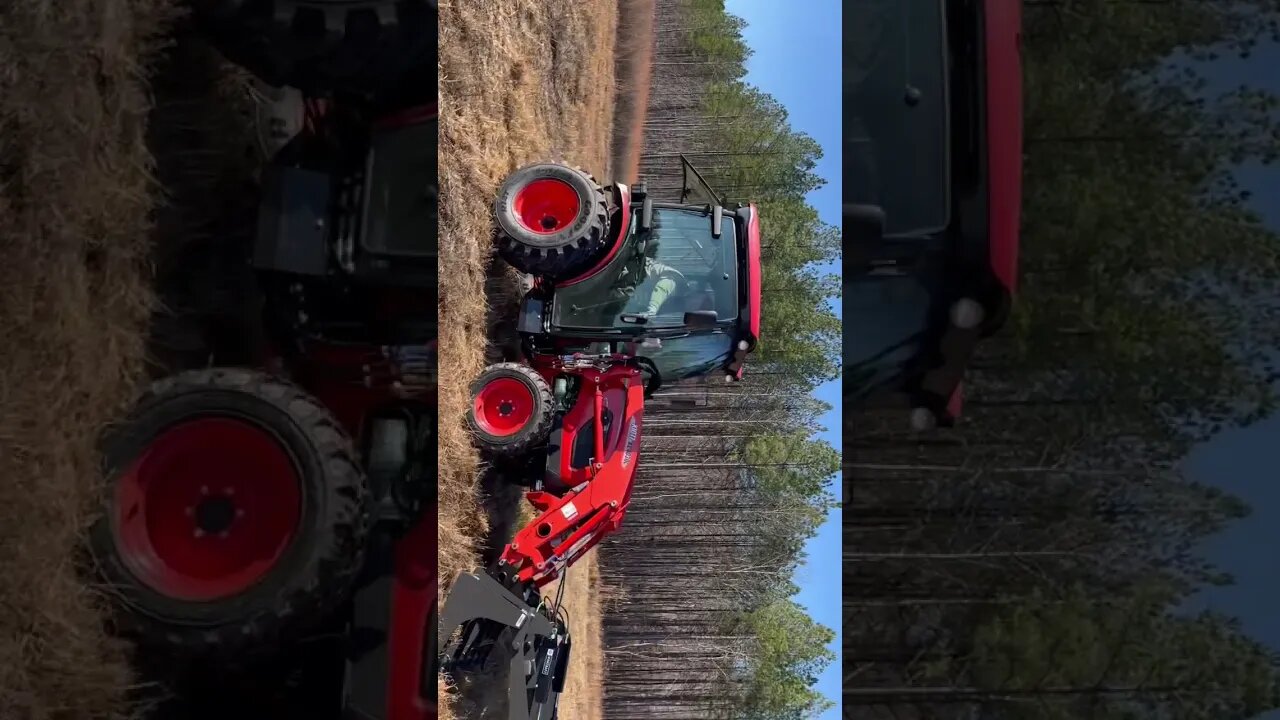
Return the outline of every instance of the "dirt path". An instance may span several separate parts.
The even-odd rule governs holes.
[[[508,512],[515,495],[508,490],[481,487],[478,462],[461,421],[468,402],[468,384],[485,365],[485,350],[491,341],[488,305],[508,302],[511,294],[499,269],[497,280],[490,279],[491,200],[501,180],[522,163],[555,158],[588,168],[607,178],[613,124],[616,3],[605,0],[515,0],[499,3],[454,0],[440,4],[441,160],[441,213],[440,368],[447,381],[441,383],[439,544],[442,594],[459,571],[476,567],[491,527],[485,508]],[[601,658],[600,631],[598,599],[591,589],[594,563],[581,563],[570,574],[565,600],[574,624],[573,683],[565,695],[560,716],[563,720],[598,720],[603,715],[600,690]],[[469,710],[446,710],[441,717],[502,717]]]
[[[638,182],[651,83],[656,21],[656,0],[627,0],[620,6],[620,45],[616,48],[618,88],[615,106],[612,157],[614,180],[626,183]]]
[[[565,579],[564,605],[567,609],[573,648],[570,660],[571,669],[559,707],[559,717],[568,720],[600,720],[603,716],[603,687],[604,675],[602,589],[599,582],[599,573],[595,554],[589,554],[571,568]],[[546,586],[543,597],[555,598],[559,581]]]

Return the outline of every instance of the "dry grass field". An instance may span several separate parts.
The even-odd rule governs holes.
[[[494,339],[491,306],[510,307],[512,277],[492,265],[492,198],[502,179],[520,165],[540,160],[562,160],[587,168],[603,179],[609,177],[615,97],[615,31],[618,20],[617,4],[603,0],[521,0],[499,3],[454,0],[440,4],[441,143],[440,148],[441,222],[440,359],[441,375],[439,555],[443,594],[459,571],[477,567],[482,549],[507,540],[490,516],[506,517],[498,525],[510,525],[516,494],[508,490],[481,486],[479,462],[463,424],[470,382],[481,370]],[[575,635],[572,675],[559,712],[563,720],[597,720],[602,717],[600,683],[602,679],[599,608],[594,588],[594,564],[583,562],[569,573],[566,596]],[[485,715],[468,705],[445,710],[445,717],[502,717],[503,710],[487,692]]]
[[[159,197],[145,134],[151,101],[144,78],[172,17],[168,0],[14,0],[0,4],[0,295],[0,579],[0,717],[30,720],[127,716],[126,691],[133,682],[124,648],[103,633],[100,597],[82,583],[75,567],[76,547],[96,504],[97,433],[131,398],[145,371],[146,321],[153,302],[148,261],[152,213]]]

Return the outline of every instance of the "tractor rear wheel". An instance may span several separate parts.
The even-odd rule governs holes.
[[[397,93],[403,83],[435,83],[438,16],[434,0],[191,0],[197,24],[228,59],[242,66],[272,85],[289,85],[309,94],[337,91],[380,96]]]
[[[520,272],[556,280],[568,279],[589,270],[602,256],[609,233],[609,209],[605,192],[593,177],[580,169],[557,163],[541,163],[520,168],[504,182],[498,193],[495,208],[500,256]]]
[[[471,386],[472,406],[468,416],[469,425],[480,448],[490,454],[505,457],[517,457],[544,443],[549,436],[554,418],[554,399],[550,387],[537,371],[521,363],[500,363],[486,368]]]
[[[89,531],[89,548],[95,568],[117,601],[115,617],[120,632],[170,657],[190,661],[226,659],[250,648],[280,646],[322,621],[342,602],[361,565],[370,507],[365,480],[348,439],[328,411],[296,387],[258,372],[235,369],[190,371],[155,383],[103,444],[108,481],[105,513]]]

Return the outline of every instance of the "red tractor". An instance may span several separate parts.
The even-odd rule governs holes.
[[[844,18],[845,68],[845,224],[852,237],[844,268],[845,394],[853,407],[903,407],[911,410],[912,425],[919,429],[952,424],[961,412],[963,374],[979,339],[998,330],[1007,318],[1017,283],[1022,147],[1020,46],[1021,40],[1021,3],[1015,0],[860,0],[846,7]]]
[[[561,164],[537,164],[517,170],[501,187],[496,204],[500,255],[534,280],[518,311],[521,362],[491,365],[474,381],[469,421],[478,446],[493,459],[508,463],[530,488],[525,497],[540,514],[517,533],[487,573],[462,573],[455,581],[441,615],[441,636],[448,641],[441,667],[455,676],[483,665],[505,631],[512,632],[508,695],[510,720],[551,720],[563,687],[571,643],[559,595],[549,603],[539,592],[624,521],[639,460],[644,402],[661,384],[721,372],[729,383],[742,379],[745,359],[760,339],[760,219],[755,205],[727,207],[685,161],[685,184],[679,203],[655,202],[642,185],[601,187],[587,173]]]
[[[437,156],[436,3],[423,0],[193,0],[195,27],[227,56],[273,85],[294,87],[300,99],[296,126],[262,172],[256,231],[242,249],[241,266],[252,267],[254,297],[236,296],[228,302],[257,303],[256,321],[234,332],[204,328],[213,362],[183,367],[155,383],[103,440],[108,486],[105,511],[89,533],[92,564],[115,601],[114,626],[137,642],[144,665],[170,672],[180,695],[230,676],[180,717],[328,717],[417,720],[436,717],[436,496]],[[244,689],[292,676],[280,666],[291,663],[317,667],[322,675],[279,711],[240,697]],[[251,358],[235,366],[216,360],[233,355]]]

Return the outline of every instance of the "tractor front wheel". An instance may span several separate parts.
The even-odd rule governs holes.
[[[577,168],[557,163],[543,163],[524,167],[512,174],[500,188],[495,205],[495,213],[499,234],[499,255],[520,272],[555,280],[569,279],[590,269],[603,255],[609,232],[609,213],[605,192],[592,176]]]
[[[254,371],[222,369],[187,372],[154,384],[127,419],[107,436],[104,449],[108,481],[105,513],[89,532],[89,548],[97,571],[117,601],[116,624],[123,634],[176,659],[196,661],[228,659],[250,649],[278,646],[327,618],[342,602],[361,565],[369,517],[368,491],[350,442],[330,413],[298,388]]]
[[[554,418],[554,401],[551,389],[539,373],[526,365],[515,363],[502,363],[488,367],[471,386],[472,406],[468,416],[469,425],[480,448],[490,454],[507,458],[519,456],[544,443],[549,436]]]

